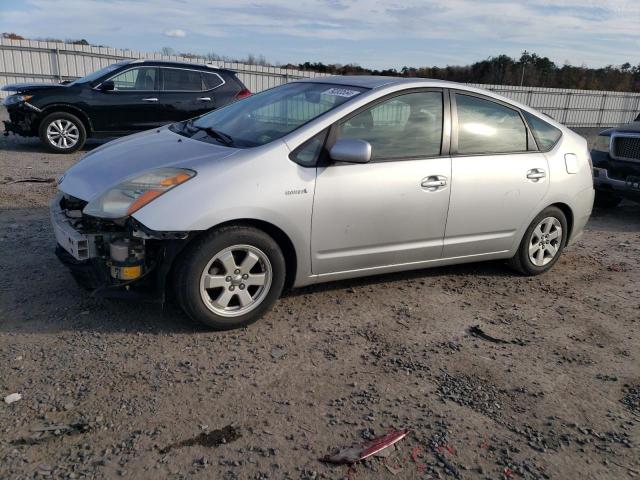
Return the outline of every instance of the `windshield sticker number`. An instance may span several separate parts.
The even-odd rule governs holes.
[[[352,97],[360,93],[359,91],[351,90],[352,89],[336,88],[331,88],[321,93],[328,95],[343,97],[348,98]]]

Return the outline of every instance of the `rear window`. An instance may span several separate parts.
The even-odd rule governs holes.
[[[560,138],[562,134],[560,130],[536,116],[525,111],[523,113],[533,132],[535,138],[540,150],[546,151],[552,149]]]
[[[500,104],[484,99],[472,96],[456,94],[456,98],[458,121],[458,154],[485,154],[519,152],[527,152],[527,132],[524,122],[517,111]]]
[[[162,68],[162,75],[163,80],[162,85],[162,90],[169,91],[202,91],[203,89],[201,73],[199,71],[171,68]]]

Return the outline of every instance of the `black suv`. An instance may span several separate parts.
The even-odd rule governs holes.
[[[626,198],[640,202],[640,114],[634,122],[600,132],[595,145],[591,153],[594,173],[594,186],[596,190],[595,205],[603,207],[614,207],[624,198]]]
[[[245,97],[251,94],[234,72],[197,64],[140,60],[129,60],[116,63],[74,81],[60,84],[17,84],[4,86],[1,90],[17,92],[3,100],[11,119],[5,122],[5,136],[10,132],[25,136],[39,136],[43,143],[53,151],[67,153],[81,148],[87,137],[107,137],[124,135],[195,117]]]

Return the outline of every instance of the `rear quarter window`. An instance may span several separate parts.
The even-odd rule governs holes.
[[[219,74],[203,72],[202,74],[203,84],[204,90],[210,90],[218,87],[224,83]]]
[[[532,130],[537,143],[540,150],[547,151],[553,148],[561,137],[562,133],[559,129],[555,127],[538,117],[530,113],[523,110],[522,112]]]

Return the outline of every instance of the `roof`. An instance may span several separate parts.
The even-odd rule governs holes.
[[[133,60],[129,63],[143,64],[147,64],[160,66],[164,65],[169,66],[189,68],[206,69],[218,71],[230,71],[230,70],[222,68],[217,67],[212,65],[200,63],[185,62],[173,61],[162,60],[148,59],[136,59],[138,60]]]
[[[320,83],[328,83],[375,89],[383,86],[396,85],[400,85],[410,83],[423,83],[426,85],[444,82],[439,80],[411,77],[412,78],[402,77],[384,76],[362,75],[347,75],[343,76],[337,75],[331,76],[307,78],[298,81]]]

